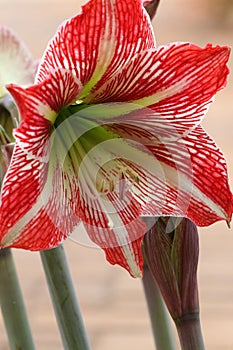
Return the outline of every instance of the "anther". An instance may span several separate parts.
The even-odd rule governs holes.
[[[96,189],[97,187],[98,192],[103,193],[105,191],[106,187],[106,183],[105,179],[102,179],[100,184],[97,184]]]

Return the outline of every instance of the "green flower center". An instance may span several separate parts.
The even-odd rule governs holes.
[[[114,144],[114,139],[118,144],[126,142],[120,139],[118,135],[106,129],[104,125],[98,125],[97,121],[88,112],[89,105],[82,104],[78,105],[72,105],[61,109],[54,123],[54,139],[53,148],[60,163],[65,171],[73,171],[78,179],[83,178],[82,184],[85,182],[86,191],[92,192],[92,194],[104,196],[110,193],[117,192],[120,199],[124,201],[125,193],[127,192],[129,183],[139,183],[139,177],[129,166],[125,165],[119,157],[119,153]],[[90,113],[95,109],[90,108]]]

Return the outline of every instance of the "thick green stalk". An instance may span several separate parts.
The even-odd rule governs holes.
[[[143,285],[147,302],[149,312],[150,316],[152,329],[154,337],[155,344],[157,350],[175,350],[175,342],[174,342],[169,319],[170,317],[167,311],[159,290],[146,264],[144,267]]]
[[[43,251],[40,253],[46,276],[52,301],[64,347],[64,349],[71,350],[89,350],[90,348],[83,322],[73,285],[66,258],[63,246],[58,247],[50,250]]]
[[[0,287],[0,300],[2,313],[7,333],[10,346],[11,350],[31,350],[35,349],[29,325],[27,318],[24,304],[19,284],[11,251],[10,249],[4,249],[0,251],[0,274],[1,278]]]
[[[190,314],[174,320],[177,328],[177,330],[179,337],[182,350],[205,350],[205,348],[202,333],[200,324],[199,313],[193,313],[195,314]]]

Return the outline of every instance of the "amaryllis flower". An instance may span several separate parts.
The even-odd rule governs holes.
[[[6,84],[12,83],[24,85],[29,85],[33,84],[35,75],[35,63],[32,55],[26,47],[24,43],[20,40],[13,30],[5,26],[0,26],[0,98],[4,96],[8,92],[5,87]]]
[[[1,229],[0,237],[1,247],[15,247],[33,250],[41,250],[54,247],[71,234],[79,223],[83,223],[91,239],[103,249],[109,262],[123,266],[134,276],[140,276],[142,268],[141,242],[146,229],[140,215],[168,215],[188,217],[198,225],[208,225],[219,220],[230,221],[232,213],[232,195],[229,189],[225,161],[221,152],[199,124],[217,91],[225,86],[228,69],[226,65],[229,55],[229,48],[207,45],[204,49],[189,43],[175,43],[157,48],[149,18],[140,0],[90,0],[83,8],[82,13],[70,19],[61,25],[45,51],[37,73],[35,84],[26,88],[14,85],[7,86],[16,102],[23,121],[15,131],[16,144],[12,160],[2,190],[0,221]]]

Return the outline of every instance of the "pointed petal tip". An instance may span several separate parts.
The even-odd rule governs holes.
[[[140,270],[139,270],[133,275],[132,276],[132,277],[137,278],[142,278],[143,276],[143,272]]]
[[[227,55],[230,56],[231,52],[231,48],[227,46],[225,46],[223,47]]]
[[[214,46],[213,44],[209,43],[208,43],[205,48],[208,49],[208,48],[216,51],[221,51],[227,53],[229,55],[231,51],[231,48],[230,47],[225,45],[226,46],[222,46],[218,45]]]
[[[231,229],[231,223],[233,211],[233,194],[231,194],[231,200],[230,204],[231,202],[230,206],[229,215],[227,216],[226,223],[229,229]]]
[[[129,258],[129,254],[125,254],[125,248],[124,250],[122,246],[116,246],[118,247],[104,249],[105,253],[106,259],[111,265],[118,265],[125,269],[129,273],[131,277],[136,278],[141,278],[143,275],[143,266],[144,262],[141,254],[141,250],[136,252],[135,250],[135,253],[134,257]],[[134,246],[134,250],[137,247],[135,246]],[[137,241],[141,241],[141,237],[140,239]],[[129,250],[131,249],[129,244]]]
[[[212,44],[208,43],[205,48],[206,51],[209,51],[209,53],[212,53],[213,57],[217,58],[219,60],[219,64],[222,66],[226,65],[229,60],[229,57],[231,52],[231,48],[227,46],[222,46],[218,45],[214,46]],[[229,69],[228,70],[227,68],[226,73],[229,73]]]
[[[112,265],[118,265],[125,269],[129,273],[131,277],[136,278],[142,278],[143,274],[143,267],[141,266],[143,262],[141,260],[139,263],[135,261],[134,260],[129,263],[130,262],[125,262],[124,259],[120,258],[116,260],[114,260],[113,261],[112,256],[109,255],[109,250],[105,250],[106,260]]]
[[[131,266],[128,268],[127,269],[130,274],[133,278],[142,278],[143,276],[143,269],[138,266],[139,265],[133,265],[135,266]]]
[[[11,84],[7,84],[6,87],[6,88],[9,92],[14,98],[24,90],[23,87],[20,86],[16,84],[12,83]]]
[[[13,90],[16,88],[20,88],[17,84],[11,83],[10,83],[6,85],[6,87],[8,91]]]

